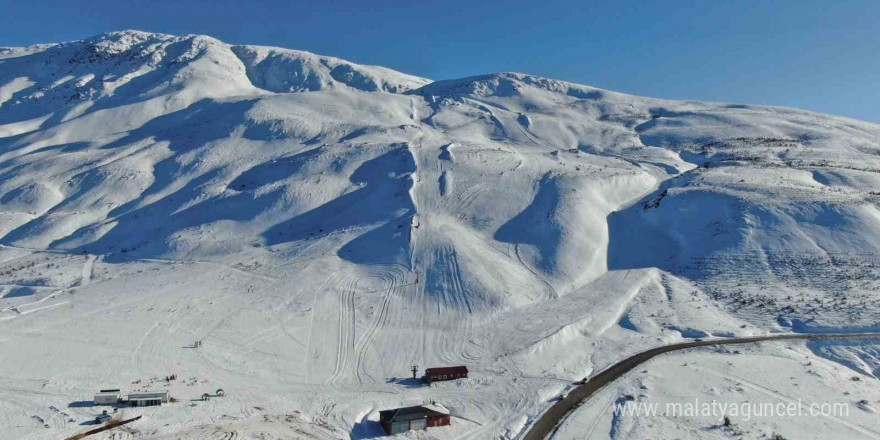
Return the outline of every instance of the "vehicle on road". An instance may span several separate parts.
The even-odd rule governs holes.
[[[95,417],[95,423],[98,424],[104,423],[108,421],[112,418],[110,414],[105,410],[100,414]]]

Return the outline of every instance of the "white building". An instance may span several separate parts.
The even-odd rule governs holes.
[[[168,391],[153,391],[149,392],[133,393],[128,395],[128,402],[133,406],[137,406],[141,407],[146,406],[156,406],[169,402],[169,396]]]
[[[110,405],[117,404],[120,400],[121,394],[119,389],[104,389],[96,393],[94,397],[94,405]]]

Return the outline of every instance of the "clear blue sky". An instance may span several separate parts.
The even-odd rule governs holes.
[[[437,80],[501,71],[525,72],[640,95],[681,99],[699,99],[792,106],[880,122],[880,1],[814,0],[768,1],[607,1],[550,0],[498,2],[483,0],[429,2],[406,1],[328,0],[322,2],[222,0],[84,1],[0,0],[0,45],[22,45],[80,39],[110,30],[133,29],[180,34],[207,34],[231,43],[271,45],[305,50],[370,64],[377,64]]]

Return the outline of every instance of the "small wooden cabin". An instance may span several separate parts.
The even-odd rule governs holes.
[[[466,366],[454,366],[450,367],[427,368],[425,374],[425,379],[429,384],[433,382],[440,381],[453,380],[461,378],[468,378],[468,370]]]

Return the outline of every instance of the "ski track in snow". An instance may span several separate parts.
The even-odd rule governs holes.
[[[335,367],[333,375],[324,382],[330,384],[335,383],[337,379],[348,365],[348,358],[353,348],[356,328],[354,304],[354,297],[356,281],[349,278],[346,283],[339,291],[339,303],[338,308],[339,312],[338,325],[337,349]]]
[[[372,377],[367,373],[365,358],[372,343],[372,339],[379,330],[386,324],[389,310],[389,303],[396,289],[394,276],[390,276],[386,280],[389,286],[385,288],[385,293],[382,298],[377,315],[356,345],[357,349],[357,353],[356,372],[359,383],[366,383],[367,380],[372,381]]]

